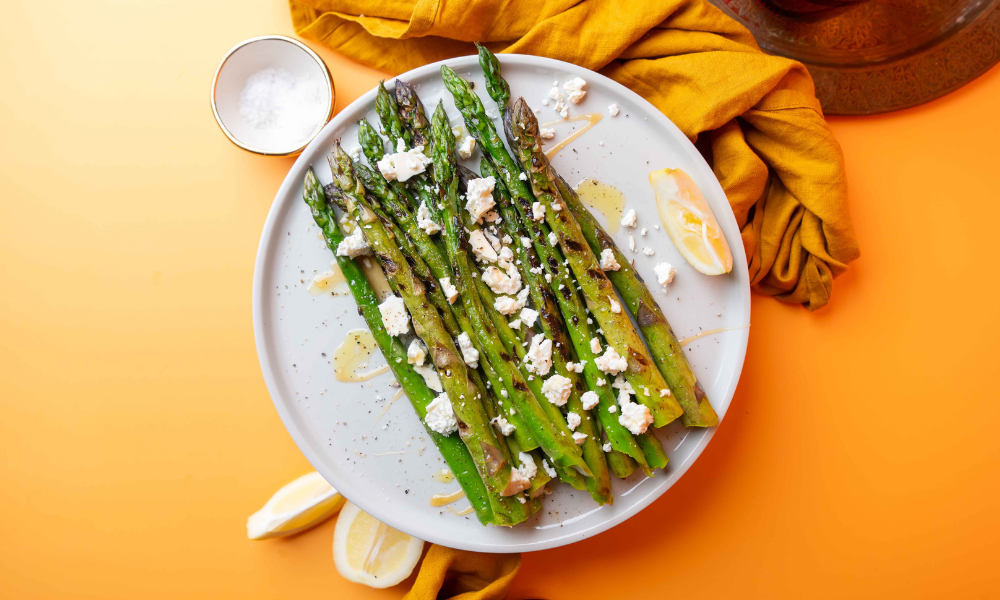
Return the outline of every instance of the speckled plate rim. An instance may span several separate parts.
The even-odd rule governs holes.
[[[342,479],[328,469],[318,452],[307,443],[309,436],[300,431],[292,414],[281,400],[270,349],[265,342],[262,302],[268,241],[273,235],[283,206],[282,200],[294,192],[299,193],[306,170],[328,143],[326,132],[344,125],[361,107],[370,107],[374,102],[377,90],[371,89],[338,113],[310,143],[294,163],[276,195],[264,225],[255,263],[252,293],[252,307],[255,341],[263,376],[275,407],[287,430],[307,459],[327,480],[357,506],[388,525],[425,541],[459,549],[495,553],[537,551],[564,546],[599,534],[627,520],[655,501],[679,480],[700,456],[715,434],[717,427],[704,432],[685,461],[675,465],[665,477],[658,478],[655,484],[631,494],[629,507],[590,527],[541,540],[500,544],[444,538],[433,530],[399,518],[383,503],[352,493],[350,482]],[[728,206],[717,206],[712,198],[727,198],[711,168],[695,147],[673,122],[640,96],[619,83],[583,67],[549,58],[526,55],[501,54],[500,63],[553,69],[601,83],[646,108],[650,119],[655,119],[694,160],[702,180],[710,182],[711,192],[706,194],[730,244],[734,257],[734,275],[739,277],[741,310],[750,317],[750,291],[746,257],[736,220]],[[730,343],[737,347],[737,359],[725,385],[724,397],[715,399],[721,424],[730,404],[742,373],[749,337],[748,328],[740,330]],[[455,69],[478,68],[478,57],[464,56],[430,64],[397,76],[404,80],[411,80],[439,70],[443,63]],[[511,86],[516,96],[517,80],[511,78]]]

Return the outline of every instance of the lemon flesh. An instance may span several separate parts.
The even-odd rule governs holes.
[[[248,518],[247,525],[248,538],[256,540],[290,535],[317,525],[337,512],[346,500],[317,472],[312,472],[297,479],[279,489],[259,511]]]
[[[672,241],[687,261],[700,272],[709,275],[717,275],[731,272],[733,263],[732,253],[715,216],[699,188],[687,173],[679,169],[664,169],[650,173],[649,181],[654,191],[661,220]]]
[[[336,567],[342,576],[351,581],[377,588],[389,587],[400,583],[410,575],[420,558],[423,546],[422,541],[385,525],[348,502],[341,512],[334,532],[333,552]]]

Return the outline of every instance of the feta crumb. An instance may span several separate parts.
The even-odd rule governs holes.
[[[600,378],[596,380],[596,384],[597,386],[602,387],[606,385],[606,380],[602,378]]]
[[[605,443],[602,447],[602,448],[605,453],[609,453],[612,452],[612,445],[609,443]]]
[[[508,245],[512,243],[513,239],[510,235],[506,234],[505,234],[502,239],[502,243]]]
[[[584,89],[587,85],[586,81],[579,77],[575,77],[575,78],[563,84],[563,87],[570,102],[574,104],[579,104],[585,97],[587,93]]]
[[[560,375],[556,374],[545,380],[541,388],[543,394],[549,402],[557,406],[564,406],[567,402],[572,390],[572,383],[570,379]]]
[[[584,410],[590,410],[597,406],[599,402],[599,397],[596,392],[592,391],[588,391],[580,396]]]
[[[614,381],[611,386],[616,389],[623,390],[629,394],[634,395],[636,392],[632,386],[623,376],[619,374]]]
[[[377,162],[378,169],[388,181],[396,180],[402,182],[425,171],[426,166],[432,164],[432,160],[423,153],[424,147],[418,146],[408,151],[404,150],[404,142],[400,138],[396,153],[387,155]]]
[[[629,247],[630,251],[635,252],[636,245],[635,242],[634,237],[630,236],[629,237]]]
[[[523,248],[530,248],[532,243],[529,237],[521,237],[520,240]]]
[[[456,338],[465,364],[473,368],[478,368],[479,351],[474,347],[468,334],[463,332]]]
[[[490,177],[472,179],[468,183],[466,195],[466,209],[469,213],[475,222],[496,205],[492,195],[496,182],[494,177]]]
[[[521,288],[522,281],[519,271],[511,264],[506,272],[494,266],[491,266],[484,270],[481,276],[482,281],[486,283],[495,294],[502,294],[515,295]]]
[[[580,425],[581,421],[580,415],[574,412],[568,412],[566,416],[567,424],[568,428],[572,431],[576,429]]]
[[[557,234],[553,231],[550,231],[548,235],[548,241],[550,245],[554,247],[558,244],[558,238]]]
[[[545,206],[540,203],[536,201],[532,205],[532,217],[534,221],[540,221],[544,220]]]
[[[671,394],[670,390],[666,388],[659,390],[659,393],[660,397],[670,396]]]
[[[472,249],[475,258],[481,262],[495,262],[499,257],[482,230],[473,230],[469,235],[469,243]]]
[[[512,495],[524,490],[530,488],[530,480],[526,477],[516,468],[512,467],[511,470],[510,480],[504,493],[508,493]],[[518,499],[523,503],[525,502],[522,496],[518,496]]]
[[[634,209],[630,209],[621,220],[621,225],[630,228],[636,227],[637,223],[637,218]]]
[[[642,228],[640,234],[642,236],[646,236],[648,229],[646,228]]]
[[[350,155],[353,162],[357,162],[361,160],[362,156],[362,150],[359,146],[349,151],[349,155]]]
[[[582,445],[588,436],[589,435],[579,432],[573,432],[572,437],[573,441],[578,445]]]
[[[556,470],[548,463],[547,459],[542,459],[542,466],[546,473],[552,478],[556,478],[557,474]]]
[[[503,263],[508,263],[514,259],[513,251],[507,246],[502,246],[498,253],[498,260],[503,267]]]
[[[417,222],[418,226],[425,231],[428,235],[432,235],[441,231],[442,230],[441,226],[432,220],[430,212],[425,201],[422,200],[417,212]]]
[[[593,337],[590,341],[590,348],[593,353],[598,354],[602,353],[602,349],[600,341],[597,337]]]
[[[610,307],[611,313],[617,314],[621,313],[621,306],[619,302],[613,297],[609,296]]]
[[[526,307],[521,310],[519,316],[521,321],[528,326],[533,326],[536,320],[539,315],[539,312],[534,310]]]
[[[519,175],[519,180],[524,181],[526,181],[528,178],[526,173],[525,172],[521,172]]]
[[[559,203],[557,202],[553,202],[551,206],[554,211],[560,211],[562,207],[563,206]]]
[[[467,159],[471,157],[475,149],[476,141],[473,137],[466,135],[457,145],[457,151],[461,159]]]
[[[451,282],[450,277],[440,278],[439,283],[441,288],[449,303],[452,304],[457,300],[459,294],[457,289]]]
[[[420,366],[424,364],[427,351],[426,347],[420,339],[416,338],[410,342],[410,344],[407,350],[407,360],[410,365]]]
[[[614,413],[618,410],[617,406],[613,405],[608,408],[608,412],[610,413]]]
[[[429,388],[434,391],[440,393],[443,391],[443,387],[436,369],[432,366],[426,365],[418,365],[413,368],[422,377]]]
[[[608,271],[618,271],[621,267],[615,256],[613,249],[607,248],[601,251],[600,260],[600,265],[603,270]]]
[[[509,322],[509,326],[513,329],[519,329],[522,325],[521,319],[516,319]]]
[[[654,249],[650,247],[646,247],[643,249],[643,253],[647,256],[653,256],[655,253]]]
[[[620,111],[620,110],[617,104],[613,103],[613,104],[609,105],[608,110],[610,116],[615,117],[619,115]]]
[[[653,417],[646,406],[632,402],[621,403],[622,414],[619,417],[619,423],[628,429],[635,435],[643,434],[653,422]]]
[[[524,308],[528,298],[529,288],[523,288],[518,294],[516,299],[509,296],[501,296],[496,299],[494,303],[494,308],[504,315],[509,316]]]
[[[618,354],[614,347],[609,346],[603,355],[595,358],[594,362],[598,369],[605,373],[614,375],[622,372],[626,370],[628,366],[626,359]]]
[[[338,246],[336,254],[339,256],[347,256],[351,258],[355,258],[363,255],[370,254],[370,248],[364,237],[360,227],[356,227],[350,236],[345,237]]]
[[[535,477],[537,473],[537,467],[532,456],[529,453],[519,452],[518,459],[521,464],[517,468],[518,472],[524,477],[529,480]]]
[[[673,281],[676,273],[674,267],[667,262],[657,264],[654,268],[654,272],[657,278],[658,283],[665,286]]]
[[[515,430],[515,426],[509,423],[505,418],[501,416],[496,416],[491,422],[499,431],[503,436],[510,436]]]
[[[427,406],[427,413],[424,420],[428,427],[432,430],[443,435],[449,435],[457,431],[458,427],[453,408],[447,393],[441,393],[432,401]]]
[[[576,363],[572,362],[567,362],[566,367],[568,371],[578,373],[582,373],[584,369],[584,361],[582,360]]]
[[[556,133],[554,128],[541,127],[539,131],[541,138],[546,140],[555,138]]]
[[[530,373],[534,373],[540,375],[545,375],[550,371],[552,364],[551,354],[552,352],[552,340],[544,338],[544,335],[535,335],[531,340],[530,346],[525,356],[526,370]]]
[[[382,317],[383,324],[390,336],[397,336],[405,334],[409,331],[409,317],[403,299],[395,295],[391,295],[378,306]]]

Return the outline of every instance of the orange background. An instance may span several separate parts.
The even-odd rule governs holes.
[[[286,5],[281,0],[100,2],[5,2],[0,27],[0,509],[0,596],[7,598],[392,598],[406,589],[371,590],[341,580],[331,561],[332,521],[291,540],[247,542],[244,521],[281,485],[310,469],[277,418],[259,371],[251,330],[250,285],[258,238],[272,197],[293,159],[258,157],[239,151],[217,130],[207,100],[216,63],[232,44],[251,35],[292,32]],[[1000,404],[995,380],[1000,326],[996,261],[1000,158],[1000,68],[930,105],[879,117],[830,119],[846,153],[853,213],[863,255],[836,284],[832,305],[815,314],[756,295],[747,364],[730,412],[710,447],[682,481],[646,511],[610,532],[567,548],[526,555],[511,598],[602,598],[667,596],[678,598],[980,598],[1000,596],[998,482],[1000,470]],[[380,74],[318,48],[335,75],[340,109],[374,84]]]

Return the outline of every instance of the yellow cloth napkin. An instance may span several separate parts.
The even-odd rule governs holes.
[[[757,291],[816,309],[829,302],[833,281],[860,252],[850,219],[842,153],[823,118],[810,75],[799,62],[762,53],[748,30],[703,0],[290,0],[294,26],[299,35],[321,43],[355,60],[395,74],[441,59],[476,53],[472,41],[482,41],[493,51],[550,56],[595,70],[633,89],[661,110],[692,140],[708,133],[714,170],[725,190],[742,231],[753,286]]]
[[[425,556],[413,586],[404,598],[408,600],[434,600],[438,598],[448,598],[454,600],[502,600],[519,568],[521,560],[519,554],[489,554],[457,550],[433,544]]]

